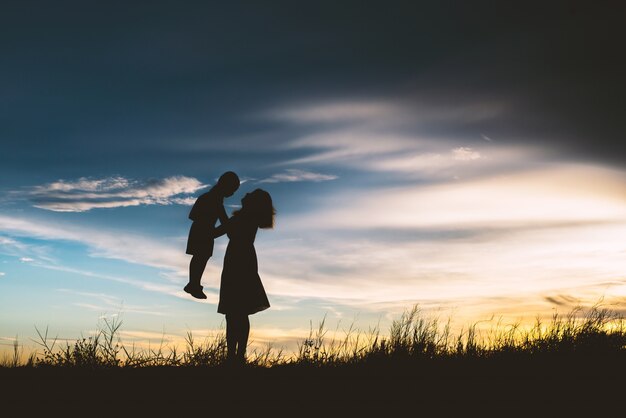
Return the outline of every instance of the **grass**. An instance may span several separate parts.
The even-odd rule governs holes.
[[[264,350],[255,350],[248,357],[248,368],[280,370],[343,369],[376,371],[383,370],[408,370],[419,365],[420,371],[436,364],[440,371],[444,362],[451,371],[478,362],[483,365],[507,363],[520,366],[529,360],[537,362],[576,359],[579,363],[607,359],[623,364],[626,357],[626,323],[623,317],[610,310],[597,305],[585,311],[580,307],[565,315],[554,314],[550,321],[545,323],[537,319],[533,326],[524,328],[518,324],[504,325],[500,322],[490,330],[480,331],[475,323],[452,336],[450,322],[440,323],[438,319],[424,317],[416,305],[392,323],[388,334],[383,335],[377,327],[363,333],[350,326],[342,339],[328,338],[324,318],[298,346],[297,351],[288,355],[269,346]],[[37,331],[41,352],[32,353],[25,361],[21,361],[22,354],[18,342],[14,342],[13,353],[0,360],[0,368],[131,369],[158,367],[196,368],[215,368],[225,364],[226,342],[223,333],[199,343],[188,332],[184,349],[169,348],[161,342],[159,347],[139,350],[123,343],[119,335],[121,319],[104,319],[103,325],[94,335],[61,346],[56,339],[48,337],[48,330]]]
[[[184,348],[169,347],[162,342],[154,348],[137,349],[124,343],[120,336],[121,320],[108,318],[94,335],[61,345],[44,330],[37,330],[41,350],[23,360],[20,345],[15,340],[13,352],[0,361],[0,386],[5,410],[24,410],[32,415],[54,411],[89,413],[149,414],[178,416],[187,413],[217,413],[229,416],[261,415],[386,416],[415,416],[426,413],[433,416],[502,414],[517,416],[621,416],[624,376],[626,372],[626,324],[624,318],[609,310],[596,306],[587,310],[577,309],[566,315],[555,315],[545,323],[538,320],[531,326],[497,324],[487,331],[473,324],[454,334],[449,323],[425,317],[416,306],[401,315],[384,335],[376,326],[364,333],[351,326],[340,339],[332,337],[323,319],[301,342],[293,354],[270,348],[250,352],[247,367],[230,367],[225,361],[226,342],[223,333],[200,342],[188,333]]]

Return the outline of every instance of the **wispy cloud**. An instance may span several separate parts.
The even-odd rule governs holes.
[[[495,101],[477,101],[467,102],[459,101],[443,103],[426,103],[413,100],[371,98],[354,100],[330,100],[311,103],[293,103],[288,106],[278,107],[262,114],[266,118],[301,124],[308,123],[336,123],[367,122],[378,126],[391,123],[400,124],[415,122],[424,123],[450,121],[448,122],[474,122],[492,119],[502,114],[508,108],[504,103]]]
[[[7,275],[5,274],[7,273],[1,272],[0,273],[0,277]]]
[[[541,302],[547,293],[561,291],[582,296],[589,289],[598,290],[598,284],[623,272],[624,201],[623,174],[576,166],[550,166],[540,170],[511,171],[507,169],[525,153],[481,140],[479,145],[463,145],[447,140],[426,139],[380,128],[369,131],[356,123],[293,140],[291,147],[300,151],[312,151],[310,162],[351,164],[364,170],[394,172],[403,175],[413,173],[428,174],[459,167],[482,169],[496,165],[505,166],[506,178],[498,176],[448,184],[415,184],[390,187],[382,185],[364,191],[351,189],[325,196],[325,203],[311,212],[280,218],[280,234],[304,237],[301,241],[271,245],[272,235],[260,234],[258,244],[261,277],[271,298],[323,301],[341,312],[347,307],[384,311],[389,308],[400,309],[417,302],[434,305],[445,301],[462,307],[482,298],[518,295],[525,292]],[[170,283],[115,277],[111,279],[144,289],[188,298],[178,286],[187,273],[188,258],[184,253],[184,245],[115,231],[95,230],[0,216],[0,230],[48,239],[77,241],[87,246],[91,255],[128,261],[158,268],[175,275]],[[264,179],[260,182],[331,180],[315,170],[296,170],[290,169]],[[119,179],[101,183],[86,179],[81,185],[84,193],[112,193],[131,186]],[[502,233],[446,240],[437,235],[450,230],[484,230],[501,227]],[[98,300],[81,302],[84,309],[101,310],[110,305]],[[64,193],[72,193],[68,182],[57,182],[52,188]],[[520,224],[541,226],[534,230],[516,232],[513,227]],[[372,234],[375,229],[387,229],[386,240],[380,240]],[[217,277],[219,272],[217,263],[210,263],[206,273]],[[617,221],[611,225],[592,225],[587,221]],[[360,124],[370,123],[369,117],[352,117]],[[364,233],[358,240],[346,235],[355,231]],[[213,291],[206,303],[216,303],[217,296]],[[558,227],[558,222],[572,222],[572,227]],[[166,195],[169,200],[186,198],[178,195]]]
[[[181,286],[170,283],[161,283],[150,280],[139,279],[100,273],[59,265],[42,264],[38,267],[40,267],[52,270],[66,272],[99,279],[107,280],[128,285],[145,291],[159,293],[189,300],[188,294],[181,290]],[[192,299],[192,301],[199,303],[216,303],[216,298],[210,299],[215,295],[210,294],[208,300],[200,300]],[[212,272],[210,266],[207,266],[207,270]]]
[[[366,127],[356,126],[338,128],[337,129],[325,130],[294,139],[287,144],[288,148],[309,151],[310,155],[284,162],[284,164],[326,163],[339,161],[343,164],[349,164],[354,161],[359,162],[366,158],[377,157],[384,155],[391,155],[409,150],[415,151],[423,147],[424,141],[420,147],[413,137],[387,132],[378,132],[370,130]]]
[[[29,246],[12,238],[7,237],[3,236],[0,236],[0,248],[2,251],[4,253],[15,256],[19,254],[22,254],[28,251]]]
[[[262,116],[272,119],[297,123],[319,123],[348,122],[386,118],[384,119],[403,117],[407,117],[407,109],[398,104],[387,101],[379,100],[372,100],[370,101],[333,101],[308,104],[292,105],[288,107],[282,107],[276,108],[262,114]]]
[[[529,160],[541,162],[544,158],[537,149],[530,147],[518,147],[490,144],[471,146],[461,146],[456,142],[450,140],[407,136],[400,134],[362,130],[358,127],[326,131],[293,140],[289,146],[300,151],[308,151],[307,155],[280,163],[280,165],[309,164],[338,165],[342,167],[361,171],[382,172],[418,180],[422,183],[430,181],[434,182],[449,181],[460,178],[466,179],[505,173],[526,168]]]
[[[173,176],[162,179],[134,180],[118,176],[98,179],[88,178],[81,178],[75,181],[61,180],[46,184],[33,187],[24,193],[35,207],[58,212],[82,212],[97,208],[112,208],[145,205],[193,204],[193,199],[190,195],[207,186],[195,178],[183,176]],[[17,191],[12,194],[17,196]]]
[[[583,303],[593,303],[603,294],[607,301],[624,300],[623,261],[623,245],[621,238],[626,231],[626,222],[609,225],[550,226],[534,230],[504,231],[500,234],[479,234],[477,238],[461,238],[445,241],[434,237],[424,240],[417,236],[415,240],[378,242],[374,239],[362,238],[357,241],[334,230],[334,240],[310,239],[289,248],[262,249],[262,276],[269,294],[321,300],[345,312],[348,306],[364,311],[384,312],[392,308],[399,312],[415,303],[428,307],[453,306],[483,314],[488,310],[499,315],[512,299],[539,306],[546,295],[565,293],[578,298]],[[524,309],[516,304],[513,314],[520,314]],[[487,298],[494,299],[481,307],[479,302]]]
[[[14,237],[4,236],[0,236],[0,254],[4,254],[16,258],[23,263],[27,263],[38,264],[42,262],[54,263],[55,259],[51,255],[51,248],[45,244],[29,242],[27,243],[17,239]],[[4,230],[5,233],[9,233],[9,230]]]
[[[481,152],[470,147],[459,147],[435,152],[422,152],[407,150],[403,153],[383,156],[372,158],[363,165],[370,170],[404,174],[409,176],[418,177],[422,180],[428,179],[432,180],[443,179],[456,179],[460,177],[473,177],[481,173],[486,173],[497,170],[513,159],[513,153],[500,150],[489,150],[489,156],[485,156]],[[477,160],[481,160],[482,164],[476,164]]]
[[[265,179],[260,180],[259,183],[269,183],[292,182],[300,182],[305,181],[318,182],[338,179],[338,176],[296,169],[288,169],[283,172],[275,174]]]
[[[469,147],[461,147],[451,150],[455,160],[462,161],[471,161],[476,160],[482,158],[482,155],[477,151]]]
[[[281,236],[305,236],[302,240],[272,242],[275,236],[263,234],[258,239],[260,274],[270,296],[297,299],[316,298],[336,306],[365,307],[383,303],[405,307],[413,302],[434,303],[446,300],[462,305],[471,299],[516,294],[523,290],[542,298],[547,292],[586,286],[597,289],[597,283],[622,274],[624,249],[622,238],[626,227],[621,173],[585,167],[565,165],[546,171],[519,173],[504,180],[498,178],[456,185],[420,186],[371,189],[364,193],[353,192],[342,201],[340,196],[328,196],[328,207],[319,208],[314,214],[286,217],[281,220]],[[178,284],[186,274],[188,259],[182,247],[149,238],[111,231],[101,231],[0,216],[0,229],[39,238],[79,241],[89,247],[92,255],[120,259],[155,267],[178,274]],[[502,233],[446,240],[437,235],[438,231],[474,228],[480,231],[498,227],[505,229]],[[185,297],[178,285],[113,278],[145,289]],[[372,235],[373,228],[390,228],[386,241]],[[535,229],[515,231],[510,227],[520,225],[538,225]],[[211,263],[206,274],[218,276],[218,265]],[[429,236],[422,238],[419,228],[435,228]],[[352,231],[365,231],[359,240],[348,235]],[[92,303],[85,309],[100,309],[107,305]],[[614,221],[613,224],[593,224],[586,221]],[[398,240],[400,233],[409,234],[413,238]],[[581,290],[573,289],[571,295],[581,294]],[[573,224],[559,227],[563,220]],[[212,293],[210,303],[215,303],[216,295]]]
[[[355,192],[328,200],[328,207],[317,211],[313,216],[304,214],[299,226],[315,224],[317,219],[324,219],[323,228],[377,228],[443,227],[448,228],[468,227],[488,227],[553,222],[605,221],[623,221],[626,217],[624,174],[619,172],[587,165],[565,164],[552,164],[542,168],[458,183],[371,188],[365,192]]]
[[[55,222],[55,223],[29,218],[22,218],[0,215],[0,229],[18,237],[23,236],[46,240],[54,240],[78,242],[86,246],[92,256],[121,260],[171,271],[178,272],[182,275],[186,275],[186,267],[189,258],[184,254],[184,242],[177,245],[167,243],[162,240],[121,231],[104,231],[93,228],[79,227],[69,224]],[[26,256],[25,259],[33,259]]]
[[[115,296],[103,293],[86,292],[71,290],[73,289],[57,289],[57,291],[70,294],[75,295],[80,297],[80,301],[72,303],[76,306],[102,313],[110,312],[112,311],[144,314],[148,315],[163,316],[167,314],[167,306],[153,306],[129,305],[124,303],[122,299]],[[90,299],[99,302],[98,304],[90,303],[85,301]],[[156,309],[161,308],[160,311]]]
[[[130,181],[122,177],[108,177],[110,178],[98,179],[81,178],[75,181],[70,181],[60,180],[41,186],[34,187],[35,192],[63,192],[86,191],[98,192],[128,188],[130,185]]]
[[[0,236],[0,245],[13,246],[17,246],[21,244],[15,240],[11,238],[5,237]]]
[[[339,305],[367,306],[383,303],[406,307],[413,301],[423,304],[447,302],[462,306],[477,299],[489,297],[511,297],[525,292],[530,300],[539,303],[545,295],[561,291],[588,301],[603,293],[602,282],[623,276],[625,247],[621,238],[626,231],[626,209],[624,172],[591,166],[571,164],[551,164],[540,169],[462,183],[381,187],[327,196],[326,205],[309,214],[288,215],[281,220],[281,233],[304,238],[292,241],[287,245],[259,246],[268,290],[273,294],[325,299]],[[612,284],[606,294],[618,293],[625,287]],[[488,308],[499,308],[495,300]]]
[[[37,267],[76,274],[126,284],[146,291],[159,293],[189,300],[189,296],[182,289],[182,283],[187,279],[189,258],[184,252],[184,241],[177,245],[172,242],[122,231],[103,231],[96,229],[55,222],[55,223],[29,218],[17,218],[0,215],[0,229],[17,237],[25,237],[54,242],[70,241],[84,245],[88,254],[93,257],[114,259],[159,269],[162,273],[148,278],[141,278],[90,271],[69,266],[62,262],[51,262],[43,257],[37,256],[37,260],[29,257],[22,257],[24,262],[31,263]],[[218,263],[208,263],[204,276],[219,277],[220,272]],[[218,301],[216,292],[210,292],[211,286],[204,286],[209,299],[203,301],[192,299],[193,302],[214,304]],[[101,310],[107,306],[99,303],[90,305]]]
[[[535,155],[535,150],[528,146],[524,148],[496,144],[479,138],[462,139],[457,136],[446,137],[441,127],[453,124],[471,124],[499,117],[507,109],[502,103],[480,102],[435,104],[416,103],[409,101],[372,100],[334,101],[295,105],[271,110],[265,117],[287,124],[303,125],[307,134],[286,141],[281,147],[298,152],[299,156],[282,162],[276,165],[325,164],[339,164],[343,167],[364,171],[388,172],[419,178],[422,182],[432,180],[437,182],[477,176],[499,170],[509,169],[527,160],[522,158]],[[433,125],[441,128],[432,129]]]

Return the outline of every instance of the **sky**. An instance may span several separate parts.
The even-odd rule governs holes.
[[[229,169],[242,178],[240,190],[225,202],[228,213],[237,209],[244,194],[260,187],[271,193],[277,212],[275,229],[259,231],[256,242],[260,274],[272,307],[251,317],[253,344],[292,348],[323,318],[336,330],[380,326],[383,331],[405,310],[417,304],[425,314],[453,318],[461,323],[499,317],[522,322],[599,302],[626,314],[626,122],[623,6],[618,2],[453,2],[449,1],[323,2],[99,2],[5,1],[0,14],[0,349],[10,348],[16,338],[27,347],[45,327],[62,341],[91,335],[104,318],[121,318],[124,341],[139,344],[179,343],[189,330],[199,337],[215,335],[225,322],[216,309],[226,237],[219,239],[202,281],[209,299],[199,302],[183,292],[190,256],[185,254],[189,207]]]

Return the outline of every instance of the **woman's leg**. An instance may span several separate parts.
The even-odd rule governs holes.
[[[236,349],[238,337],[237,322],[237,317],[231,314],[226,314],[226,331],[227,353],[227,359],[230,360],[234,359],[236,355]]]
[[[228,359],[232,359],[236,358],[239,360],[245,360],[246,349],[249,336],[250,326],[249,318],[247,315],[231,314],[226,314],[226,320],[227,324],[226,329],[227,353]]]
[[[243,315],[240,319],[240,325],[238,338],[237,345],[238,343],[237,357],[241,360],[245,360],[246,349],[249,336],[250,324],[248,315]]]

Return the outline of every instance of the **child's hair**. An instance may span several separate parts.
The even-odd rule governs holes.
[[[240,183],[240,180],[236,173],[235,173],[231,171],[226,171],[228,172],[223,173],[218,180],[218,185],[224,186],[230,189],[235,189],[235,190],[239,187]]]
[[[274,224],[274,217],[276,213],[272,201],[270,194],[266,191],[261,189],[256,189],[247,196],[243,201],[243,206],[241,210],[252,215],[257,220],[258,228],[267,229],[273,228]]]

